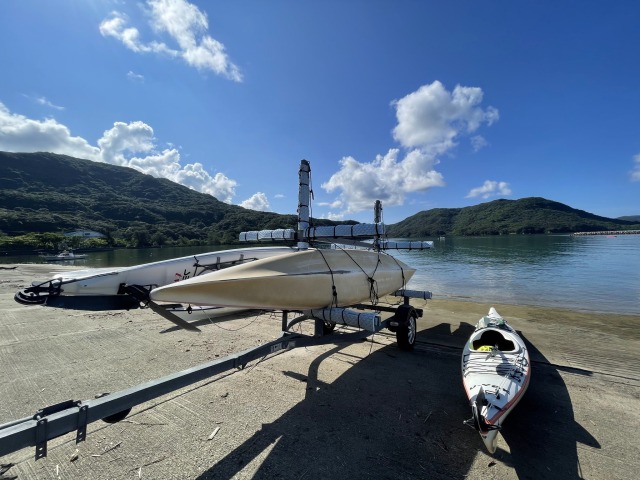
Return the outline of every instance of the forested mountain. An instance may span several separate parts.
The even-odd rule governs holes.
[[[120,245],[137,246],[176,244],[213,245],[235,243],[241,231],[277,228],[296,228],[297,216],[254,211],[221,202],[210,195],[200,193],[170,181],[143,174],[133,169],[48,153],[14,153],[0,152],[0,236],[11,237],[36,233],[62,233],[70,230],[89,229],[106,234],[110,241],[117,239]],[[640,221],[604,218],[542,198],[531,197],[518,200],[498,200],[466,208],[441,208],[424,211],[388,227],[389,236],[424,237],[444,235],[482,235],[516,233],[544,233],[610,230],[640,229]],[[327,220],[314,220],[318,225],[337,224]]]
[[[640,223],[640,215],[633,215],[631,216],[624,216],[616,218],[619,220],[632,221],[630,222]]]
[[[424,237],[444,235],[479,235],[512,234],[563,233],[586,231],[629,230],[640,230],[640,222],[636,222],[602,217],[553,201],[538,197],[531,197],[518,200],[508,200],[502,199],[469,207],[444,209],[438,208],[420,212],[396,224],[390,226],[389,235],[401,237]]]
[[[236,241],[241,231],[275,228],[296,228],[297,216],[255,211],[222,202],[207,194],[200,193],[166,179],[156,178],[139,172],[134,169],[49,153],[14,153],[0,152],[0,232],[12,236],[38,232],[62,232],[79,229],[89,229],[104,233],[113,238],[125,238],[130,245],[144,245],[178,243],[226,244]],[[319,220],[316,224],[335,224],[335,222]]]

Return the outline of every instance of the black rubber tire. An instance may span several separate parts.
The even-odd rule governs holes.
[[[401,321],[396,330],[396,337],[399,348],[404,351],[409,351],[413,350],[415,344],[417,332],[417,313],[414,308],[409,306],[404,308],[400,307],[396,315],[400,314],[402,312],[407,316]]]
[[[334,329],[335,331],[336,323],[334,322],[328,322],[330,323],[324,322],[323,327],[323,335],[327,335],[333,333]]]

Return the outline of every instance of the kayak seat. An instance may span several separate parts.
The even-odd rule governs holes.
[[[494,330],[488,330],[483,332],[480,337],[473,341],[472,346],[474,350],[483,351],[482,347],[486,346],[495,347],[497,346],[498,350],[506,352],[512,351],[516,349],[514,343],[506,338],[498,332]]]

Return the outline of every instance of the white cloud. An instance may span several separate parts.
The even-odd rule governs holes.
[[[507,196],[513,194],[507,182],[501,182],[486,180],[482,186],[472,189],[465,198],[471,198],[480,197],[484,199],[487,199],[493,196]]]
[[[345,215],[343,214],[345,213],[338,213],[328,212],[326,216],[326,219],[335,221],[339,221],[344,220]]]
[[[634,166],[631,172],[631,181],[640,181],[640,154],[638,154],[633,157],[634,165]]]
[[[477,152],[488,145],[488,143],[484,137],[480,135],[476,135],[476,136],[471,137],[470,141],[474,152]]]
[[[403,205],[407,194],[445,185],[443,175],[435,169],[442,156],[452,150],[462,136],[469,136],[483,125],[490,125],[499,119],[499,111],[493,107],[481,108],[483,93],[480,88],[456,86],[452,92],[447,91],[440,81],[435,81],[431,84],[422,86],[416,91],[391,103],[396,109],[397,124],[393,130],[393,137],[406,152],[403,159],[399,149],[391,149],[384,155],[379,155],[371,162],[360,162],[351,156],[345,157],[340,161],[340,170],[321,186],[326,190],[339,193],[337,200],[345,203],[342,214],[356,212],[373,208],[376,198],[388,206]],[[477,150],[488,144],[482,136],[476,134],[471,140],[472,147]]]
[[[72,136],[68,128],[53,119],[33,120],[21,115],[11,113],[4,104],[0,102],[0,150],[6,151],[23,152],[48,151],[87,159],[100,160],[100,152],[99,148],[92,146],[83,138]]]
[[[144,76],[140,74],[138,74],[130,70],[127,74],[127,78],[131,81],[137,83],[144,83]]]
[[[239,204],[240,206],[248,209],[260,211],[270,211],[270,206],[267,197],[263,192],[257,192],[248,199],[243,201]]]
[[[59,106],[54,104],[50,101],[44,97],[39,97],[35,99],[36,103],[48,107],[58,110],[64,110],[64,106]]]
[[[279,199],[284,198],[285,198],[285,195],[283,194],[275,194],[274,197],[275,198]]]
[[[397,125],[393,131],[394,137],[401,145],[407,148],[420,148],[431,154],[441,154],[456,146],[455,140],[461,135],[473,133],[484,123],[490,125],[499,119],[498,110],[489,106],[485,111],[479,106],[483,98],[483,93],[481,89],[476,87],[464,87],[457,85],[452,92],[447,91],[440,81],[435,81],[431,84],[422,86],[416,91],[392,103],[396,107]]]
[[[242,75],[238,67],[231,62],[223,44],[208,34],[208,22],[207,15],[196,6],[184,0],[147,0],[149,23],[154,33],[159,36],[167,34],[178,48],[172,48],[162,41],[155,40],[148,42],[142,41],[139,29],[133,26],[129,26],[129,19],[125,14],[115,11],[111,13],[110,17],[102,21],[100,25],[100,31],[103,36],[115,38],[123,43],[129,49],[137,53],[153,53],[182,58],[187,64],[200,70],[207,70],[226,77],[237,82],[242,81]]]
[[[332,202],[319,202],[318,205],[324,207],[329,207],[334,209],[342,207],[343,203],[342,201],[338,199]]]
[[[179,151],[174,148],[158,151],[152,128],[143,122],[139,121],[127,123],[115,122],[113,127],[103,133],[96,146],[92,146],[84,138],[72,136],[68,128],[53,119],[35,120],[11,112],[0,101],[0,151],[29,152],[45,151],[122,166],[130,167],[155,177],[165,178],[203,193],[208,193],[222,201],[231,203],[235,193],[236,181],[219,172],[212,176],[206,171],[201,163],[193,163],[182,166]]]
[[[345,157],[340,161],[341,169],[326,182],[322,186],[327,192],[340,191],[339,198],[329,205],[336,206],[343,204],[347,207],[345,212],[353,213],[368,209],[372,209],[376,200],[381,200],[383,205],[392,206],[403,204],[407,193],[421,191],[437,186],[443,186],[444,182],[441,174],[433,169],[438,160],[416,149],[409,152],[402,160],[398,160],[399,149],[392,149],[384,156],[378,155],[374,161],[369,163],[360,163],[352,157]]]

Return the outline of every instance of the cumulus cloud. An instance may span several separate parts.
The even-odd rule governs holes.
[[[456,140],[460,135],[473,133],[483,124],[491,125],[500,118],[497,108],[489,107],[484,110],[479,106],[483,98],[483,93],[481,89],[476,87],[464,87],[457,85],[452,92],[447,91],[440,81],[435,81],[431,84],[422,86],[416,91],[394,102],[398,123],[393,131],[394,138],[403,146],[409,148],[417,147],[433,154],[441,154],[456,146]]]
[[[85,139],[72,135],[68,128],[53,119],[34,120],[18,114],[11,113],[5,105],[0,102],[0,150],[18,152],[48,151],[93,160],[100,160],[100,149],[89,144]]]
[[[158,151],[152,128],[143,122],[139,121],[127,123],[116,121],[111,129],[105,131],[95,147],[81,137],[72,136],[69,129],[53,119],[35,120],[10,112],[6,106],[0,102],[0,151],[29,152],[45,151],[132,168],[155,177],[165,178],[203,193],[207,193],[230,204],[234,196],[237,182],[220,173],[211,176],[199,162],[182,166],[179,152],[175,147]]]
[[[431,157],[418,150],[412,150],[402,159],[398,158],[400,153],[398,149],[391,149],[385,156],[378,155],[374,161],[369,163],[360,163],[352,157],[344,157],[340,162],[340,170],[336,173],[326,182],[321,185],[328,192],[340,191],[339,198],[331,205],[336,206],[342,204],[346,206],[346,212],[353,213],[368,209],[372,209],[376,200],[381,200],[386,206],[402,205],[407,193],[425,190],[431,187],[445,185],[441,173],[435,171],[433,167],[437,161]]]
[[[631,172],[631,181],[640,181],[640,154],[638,154],[633,157],[634,165],[634,166]]]
[[[328,212],[326,216],[326,219],[334,221],[339,221],[344,220],[345,215],[344,213],[340,213]]]
[[[353,213],[372,208],[376,199],[380,199],[387,206],[403,205],[407,194],[445,185],[443,175],[435,169],[443,155],[456,147],[461,138],[472,135],[483,125],[489,126],[499,119],[499,111],[493,107],[481,108],[483,93],[480,88],[456,86],[452,92],[447,91],[440,81],[435,81],[431,84],[422,86],[416,91],[391,103],[396,110],[397,124],[393,130],[393,137],[400,145],[404,153],[398,148],[392,148],[384,155],[378,155],[372,162],[361,162],[350,156],[343,158],[340,162],[340,170],[321,186],[328,192],[338,192],[337,200],[344,203],[344,211],[340,213]],[[476,134],[470,141],[474,149],[478,150],[488,144],[482,136]]]
[[[248,199],[243,201],[239,204],[240,206],[248,209],[260,211],[270,211],[270,206],[267,197],[263,192],[257,192]]]
[[[465,198],[473,198],[480,197],[484,199],[487,199],[493,196],[507,196],[513,194],[507,182],[500,182],[496,181],[486,180],[482,186],[472,189]]]
[[[115,11],[100,23],[100,33],[105,37],[112,37],[118,40],[129,49],[137,53],[148,53],[164,55],[170,58],[181,58],[189,65],[198,69],[212,72],[238,82],[242,81],[242,75],[239,69],[229,58],[224,45],[207,33],[209,27],[207,15],[196,6],[184,0],[147,0],[147,11],[149,24],[153,32],[159,37],[165,35],[169,37],[174,46],[172,47],[160,40],[143,41],[139,28],[130,25],[130,20],[124,13]]]

